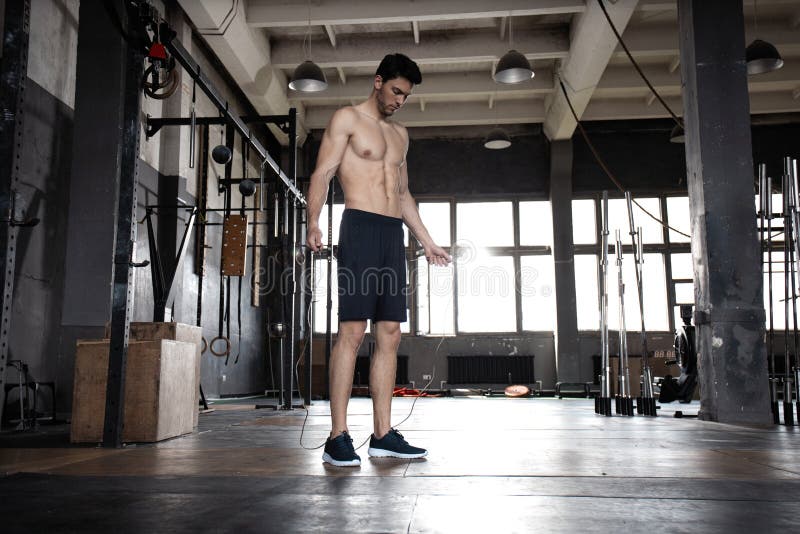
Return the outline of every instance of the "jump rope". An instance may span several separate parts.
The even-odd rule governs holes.
[[[399,423],[390,426],[393,428],[399,427],[409,419],[413,413],[417,400],[423,396],[435,379],[436,375],[436,364],[434,363],[430,379],[428,381],[416,396],[406,417]],[[307,313],[306,321],[309,334],[307,336],[301,353],[304,353],[312,332],[311,315],[317,292],[313,284],[311,290],[312,300]],[[310,413],[306,405],[302,405],[306,413],[303,422],[299,439],[299,443],[302,448],[308,450],[316,450],[325,446],[326,442],[314,447],[304,445],[302,441],[308,418]],[[438,343],[434,353],[434,362],[436,358],[446,336],[444,333]],[[298,369],[300,361],[295,364],[295,378],[299,385],[299,374]],[[446,316],[452,303],[452,299],[450,299],[444,309],[443,315]],[[359,450],[369,441],[370,437],[368,437],[354,450]],[[314,254],[312,251],[311,256],[311,268],[314,269]],[[451,263],[455,264],[456,259],[456,255],[451,255],[452,258]]]

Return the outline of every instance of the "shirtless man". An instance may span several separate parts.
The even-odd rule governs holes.
[[[406,101],[416,84],[422,81],[417,64],[402,54],[390,54],[383,59],[375,75],[372,92],[366,102],[336,110],[324,134],[315,170],[311,177],[308,198],[308,220],[307,243],[313,252],[321,249],[322,235],[318,222],[332,176],[338,175],[345,196],[345,209],[341,224],[338,254],[339,312],[339,332],[330,359],[330,401],[332,429],[325,446],[324,461],[336,466],[358,466],[360,459],[353,447],[346,420],[357,351],[364,337],[368,319],[373,322],[376,341],[370,372],[370,390],[373,402],[374,431],[370,439],[369,456],[417,458],[427,455],[427,450],[409,445],[397,431],[391,428],[391,403],[396,374],[396,356],[401,337],[400,323],[406,321],[406,275],[402,223],[406,224],[422,245],[426,257],[432,265],[445,265],[452,260],[447,252],[434,244],[419,215],[414,199],[408,191],[406,156],[409,143],[407,130],[390,119]]]

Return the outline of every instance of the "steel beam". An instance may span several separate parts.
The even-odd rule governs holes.
[[[22,158],[24,123],[24,97],[27,75],[30,11],[30,0],[5,2],[2,59],[0,63],[0,103],[2,110],[0,122],[0,201],[2,212],[0,231],[0,282],[2,288],[2,303],[0,307],[0,421],[5,403],[5,376],[9,353],[18,227],[15,223],[17,218],[14,212],[14,199],[20,180],[20,163]]]
[[[118,199],[116,207],[116,229],[112,271],[111,326],[109,360],[107,379],[103,442],[104,447],[121,447],[123,439],[125,378],[129,330],[133,299],[133,254],[137,233],[136,213],[139,157],[141,99],[141,82],[143,74],[144,54],[141,47],[134,43],[126,43],[121,129],[119,149]],[[135,5],[128,5],[127,26],[129,34],[136,35],[138,13]]]

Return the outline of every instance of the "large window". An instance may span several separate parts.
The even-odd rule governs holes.
[[[596,208],[594,199],[574,199],[572,203],[573,235],[573,241],[575,245],[594,244],[597,242],[596,230]]]
[[[520,221],[519,226],[520,246],[552,246],[553,236],[552,217],[550,205],[550,201],[528,201],[519,203],[519,217]]]
[[[453,241],[454,264],[447,268],[429,266],[423,256],[416,259],[416,331],[423,335],[450,335],[458,333],[490,333],[528,331],[553,331],[555,316],[555,285],[551,250],[553,235],[550,202],[545,200],[524,201],[462,202],[421,202],[419,206],[421,218],[438,244],[446,245]]]
[[[669,224],[672,227],[684,233],[682,234],[690,235],[690,225],[689,204],[688,197],[669,197],[666,199]],[[689,238],[672,230],[669,230],[669,239],[671,243],[689,243]]]
[[[417,306],[417,333],[424,335],[451,335],[455,333],[453,298],[454,280],[454,268],[452,264],[446,267],[438,266],[430,266],[424,256],[417,258],[417,290],[416,294]]]
[[[670,218],[669,223],[674,224],[673,215],[679,221],[685,216],[685,229],[688,233],[688,203],[684,197],[663,198],[634,196],[635,203],[631,205],[635,228],[641,228],[645,253],[643,270],[644,322],[649,331],[670,331],[674,325],[670,309],[675,286],[667,277],[667,260],[671,251],[688,253],[688,242],[672,243],[673,231],[666,238],[663,224],[654,218],[663,219],[666,211]],[[601,229],[596,227],[595,221],[600,219],[602,202],[599,196],[589,199],[575,199],[572,204],[575,253],[576,294],[578,299],[577,320],[579,330],[599,330],[599,290]],[[608,308],[608,325],[613,331],[620,328],[619,270],[616,261],[616,234],[619,230],[623,253],[622,284],[624,294],[625,326],[630,331],[640,330],[642,321],[638,297],[635,266],[627,201],[623,198],[613,198],[609,200]],[[689,257],[688,278],[677,290],[681,298],[691,291],[691,263]],[[672,277],[687,276],[685,271],[672,272]],[[681,262],[686,258],[673,253]],[[594,231],[594,236],[589,236],[589,230]]]
[[[483,254],[476,256],[472,261],[456,262],[458,282],[458,330],[464,332],[511,332],[517,330],[516,319],[516,300],[514,264],[512,256],[493,256]]]
[[[669,329],[668,309],[663,255],[656,253],[646,253],[644,257],[643,276],[642,280],[643,290],[643,305],[645,312],[645,325],[648,330],[665,331]],[[641,329],[641,316],[639,306],[635,266],[632,254],[628,254],[623,257],[622,268],[622,281],[624,300],[625,324],[627,331],[637,331]],[[620,298],[619,267],[614,256],[609,261],[608,288],[608,323],[610,329],[617,331],[620,327]]]
[[[421,202],[418,207],[421,218],[429,232],[434,242],[439,246],[446,247],[451,245],[450,210],[450,203],[446,202]]]
[[[434,241],[452,252],[455,261],[447,267],[430,266],[416,243],[408,244],[410,322],[402,324],[404,333],[412,327],[417,335],[441,336],[462,333],[554,332],[556,316],[555,269],[552,252],[553,234],[551,204],[546,200],[459,202],[451,200],[425,201],[419,203],[420,215]],[[642,228],[645,249],[643,275],[644,321],[649,331],[669,331],[679,319],[678,305],[693,303],[692,265],[688,242],[678,234],[665,231],[662,225],[634,204],[635,225]],[[576,317],[579,330],[599,330],[599,288],[600,230],[596,225],[601,205],[600,197],[572,200],[575,281],[577,302]],[[625,199],[615,198],[609,201],[608,325],[611,330],[619,329],[619,288],[615,249],[615,230],[620,230],[624,257],[622,268],[626,328],[633,332],[642,328],[627,206]],[[635,200],[657,219],[667,214],[671,225],[688,232],[688,200],[684,197],[642,197]],[[325,259],[315,261],[317,276],[317,297],[314,303],[316,333],[325,330]],[[343,208],[338,205],[334,211],[334,240],[338,239],[338,228]],[[336,330],[336,275],[333,279],[333,326]],[[776,299],[783,288],[774,290]]]
[[[456,216],[457,241],[461,243],[466,242],[478,247],[514,246],[514,227],[512,202],[476,202],[474,203],[457,203]]]
[[[599,311],[598,270],[598,257],[594,255],[583,254],[574,256],[576,286],[577,308],[577,325],[579,330],[599,330]]]
[[[634,223],[635,227],[641,227],[644,244],[663,243],[663,226],[647,214],[642,208],[657,218],[661,218],[660,202],[658,198],[636,198],[632,208]],[[614,241],[615,230],[620,230],[622,241],[624,245],[630,244],[631,240],[630,233],[630,226],[626,199],[609,199],[609,241]]]
[[[529,255],[520,257],[519,291],[521,295],[522,313],[522,329],[528,331],[551,331],[555,330],[556,304],[555,281],[552,257],[548,255]]]

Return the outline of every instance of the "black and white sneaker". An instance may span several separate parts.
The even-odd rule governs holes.
[[[427,455],[427,450],[409,445],[400,433],[396,429],[391,429],[384,437],[377,439],[373,434],[370,439],[368,454],[373,457],[417,458],[421,458]]]
[[[328,438],[325,445],[323,457],[323,461],[338,467],[359,466],[361,461],[353,446],[353,438],[345,431],[334,438]]]

